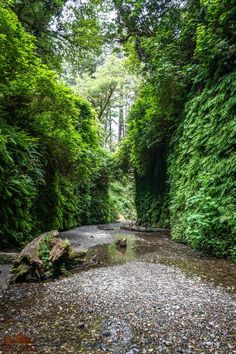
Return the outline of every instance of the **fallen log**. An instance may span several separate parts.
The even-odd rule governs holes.
[[[11,252],[0,252],[0,265],[12,263],[15,261],[18,256],[19,253]]]
[[[69,241],[59,238],[59,233],[56,229],[45,233],[32,240],[20,253],[13,265],[12,271],[13,275],[10,282],[34,281],[45,279],[65,274],[67,270],[73,268],[74,264],[82,263],[86,254],[84,251],[78,252],[74,252],[72,249]]]
[[[157,232],[168,232],[169,234],[170,230],[169,229],[161,228],[149,228],[145,226],[140,226],[133,224],[125,224],[120,227],[120,228],[124,230],[138,232],[152,233]]]

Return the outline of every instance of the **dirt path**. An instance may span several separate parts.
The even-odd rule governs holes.
[[[227,261],[206,257],[170,240],[168,235],[159,233],[146,235],[139,233],[121,231],[118,224],[82,227],[62,234],[71,240],[75,248],[89,248],[87,258],[89,266],[69,277],[46,283],[13,285],[3,292],[0,298],[0,339],[3,344],[2,353],[26,353],[30,351],[38,353],[115,353],[119,354],[150,353],[236,353],[235,322],[235,298],[236,266]],[[120,237],[127,237],[128,245],[126,250],[117,248],[114,241]],[[19,339],[24,342],[18,345],[18,352],[16,343]]]

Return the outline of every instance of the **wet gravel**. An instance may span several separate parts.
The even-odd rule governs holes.
[[[10,278],[10,274],[11,264],[2,264],[4,265],[0,265],[0,295],[6,288],[7,290],[9,280]]]
[[[114,224],[98,225],[92,225],[79,227],[71,230],[60,233],[60,237],[66,238],[70,240],[71,244],[75,250],[83,249],[87,249],[94,246],[99,245],[110,244],[113,240],[113,234],[118,232],[121,233],[127,233],[120,229],[120,223],[112,223]]]
[[[23,353],[30,352],[26,346],[22,352],[22,344],[17,346],[17,335],[22,334],[32,340],[31,352],[42,353],[112,353],[121,354],[150,353],[236,353],[236,313],[234,285],[235,265],[229,262],[212,259],[191,251],[188,247],[176,244],[166,236],[144,236],[144,240],[136,239],[135,233],[130,233],[131,237],[128,241],[128,247],[125,252],[115,248],[114,241],[117,230],[101,230],[97,228],[89,242],[89,257],[94,253],[100,262],[89,269],[76,273],[69,277],[46,283],[10,285],[0,296],[0,339],[3,345],[8,337],[15,338],[15,344],[0,347],[0,353]],[[111,243],[101,247],[99,235],[107,233]],[[75,245],[84,241],[74,235]]]

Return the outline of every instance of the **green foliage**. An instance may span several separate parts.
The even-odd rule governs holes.
[[[48,270],[52,267],[52,263],[49,258],[50,258],[50,253],[52,248],[53,242],[53,236],[49,236],[51,235],[47,236],[40,241],[38,251],[38,256],[43,263],[45,269]]]
[[[190,243],[193,247],[204,249],[218,256],[231,255],[235,254],[236,234],[236,210],[235,205],[236,185],[235,181],[236,159],[234,148],[236,137],[236,122],[234,113],[236,105],[235,97],[236,93],[236,71],[226,76],[219,82],[205,88],[201,93],[190,100],[186,106],[186,115],[173,140],[172,151],[169,158],[170,192],[171,221],[173,229],[173,237],[178,240]]]
[[[226,73],[230,73],[235,67],[235,58],[236,46],[235,42],[236,36],[235,7],[235,1],[233,0],[212,1],[208,0],[201,0],[202,10],[203,17],[201,23],[198,25],[196,33],[197,37],[195,55],[197,62],[193,67],[193,75],[196,75],[194,79],[195,83],[203,82],[214,77],[217,79]]]
[[[79,5],[74,2],[63,0],[8,0],[4,5],[9,6],[16,14],[20,22],[26,31],[34,36],[37,49],[37,52],[45,63],[50,67],[59,69],[61,65],[62,60],[66,60],[75,64],[79,68],[85,68],[90,69],[93,67],[96,55],[100,53],[103,42],[100,25],[97,15],[97,11],[96,2],[88,3],[80,3]]]
[[[64,251],[64,257],[58,261],[59,264],[53,263],[50,259],[50,254],[55,242],[55,237],[51,236],[53,235],[48,235],[41,240],[39,244],[38,251],[38,256],[42,262],[45,271],[49,271],[54,274],[56,275],[56,273],[60,271],[60,266],[64,265],[59,263],[63,262],[63,258],[68,261],[67,257],[73,257],[74,255],[72,251],[71,245],[69,240],[67,239],[61,240],[61,245]]]
[[[138,224],[147,226],[148,225],[159,227],[169,227],[169,215],[167,201],[167,194],[164,188],[162,191],[157,189],[159,183],[165,188],[162,177],[155,178],[153,174],[153,167],[149,169],[149,174],[147,171],[144,176],[136,175],[136,189],[135,202],[137,213],[137,218]]]
[[[135,48],[139,57],[143,62],[137,70],[142,70],[145,78],[137,99],[131,110],[128,126],[129,130],[127,141],[128,148],[126,150],[131,163],[136,172],[136,205],[139,223],[168,226],[169,220],[168,200],[167,167],[166,161],[168,154],[168,148],[172,135],[179,123],[187,94],[187,90],[189,83],[189,74],[185,67],[189,64],[193,55],[194,31],[197,22],[191,21],[191,17],[186,8],[182,10],[177,7],[167,7],[163,4],[163,12],[161,21],[155,24],[156,30],[152,35],[148,35],[143,32],[141,38],[136,38]],[[131,40],[127,45],[130,52]],[[186,41],[190,42],[190,46],[186,46]],[[195,8],[191,8],[192,12],[196,12]],[[128,160],[122,156],[123,160]],[[175,36],[177,31],[179,35]],[[133,52],[131,47],[131,56]],[[135,66],[137,66],[135,57]]]
[[[131,146],[130,153],[130,159],[134,167],[139,174],[142,175],[147,167],[148,163],[147,157],[149,149],[161,142],[163,135],[163,130],[158,125],[162,123],[161,121],[158,121],[157,117],[159,113],[158,105],[154,96],[152,87],[150,85],[144,88],[140,93],[136,101],[132,108],[129,119],[129,145]]]
[[[158,98],[155,94],[152,85],[147,85],[141,92],[132,109],[129,117],[128,149],[126,149],[126,155],[128,151],[130,162],[135,170],[136,190],[136,203],[138,222],[142,223],[155,225],[168,224],[168,216],[164,214],[167,212],[166,207],[166,192],[167,188],[166,183],[166,159],[168,140],[169,142],[168,122],[163,118],[160,105],[158,105]],[[125,154],[123,154],[123,158],[125,161]]]
[[[35,51],[34,37],[26,33],[16,16],[11,10],[0,6],[0,45],[2,49],[0,56],[0,85],[1,89],[0,100],[0,189],[1,193],[0,200],[1,204],[0,215],[0,246],[6,246],[10,244],[21,245],[38,233],[53,228],[64,229],[71,228],[84,223],[108,221],[109,214],[108,172],[106,168],[108,157],[99,145],[98,130],[95,113],[87,101],[74,95],[72,91],[61,83],[56,74],[42,64]]]
[[[148,36],[152,35],[155,30],[158,26],[158,20],[162,17],[171,1],[172,0],[138,0],[134,1],[126,0],[115,0],[113,1],[117,11],[120,13],[119,22],[121,34],[125,35],[124,27],[128,30],[128,34],[134,34],[137,36]]]
[[[142,70],[144,77],[142,88],[130,114],[129,123],[129,133],[126,142],[127,150],[121,150],[120,157],[123,162],[129,159],[135,171],[136,187],[136,205],[139,222],[168,226],[170,222],[174,239],[184,242],[218,256],[229,256],[235,259],[236,231],[235,198],[235,176],[236,162],[234,149],[236,136],[235,113],[236,95],[235,76],[236,31],[235,26],[235,1],[213,1],[209,0],[195,1],[190,0],[180,6],[164,6],[159,18],[151,28],[151,34],[149,25],[154,20],[148,9],[152,1],[147,1],[147,10],[143,11],[144,0],[136,3],[125,1],[114,1],[121,17],[126,35],[133,36],[126,47],[134,58],[134,65],[137,69],[137,58],[133,54],[134,48],[140,61],[139,71]],[[129,26],[135,17],[139,18],[134,26]],[[130,9],[134,11],[133,19]],[[132,42],[135,47],[130,49]]]
[[[110,221],[119,220],[131,220],[133,221],[137,219],[136,209],[135,202],[135,181],[133,171],[130,164],[128,156],[129,143],[127,135],[121,142],[119,148],[116,152],[112,154],[112,157],[110,161],[110,167],[109,165],[111,183],[109,187],[110,201]]]
[[[38,186],[42,183],[43,175],[38,143],[36,139],[28,136],[24,133],[6,125],[3,121],[0,120],[0,206],[0,245],[5,246],[9,243],[21,244],[24,241],[30,238],[32,230],[36,227],[36,221],[32,210],[38,196]]]
[[[204,250],[218,256],[236,257],[235,172],[236,165],[235,146],[236,127],[235,122],[236,89],[235,56],[236,48],[235,1],[189,0],[183,3],[164,1],[144,1],[114,0],[113,4],[118,12],[117,27],[122,42],[126,41],[125,49],[130,53],[129,59],[134,70],[144,75],[138,97],[130,112],[127,137],[122,143],[115,162],[101,147],[101,137],[95,111],[87,101],[76,96],[42,61],[52,67],[61,63],[62,58],[80,58],[79,69],[84,62],[87,69],[94,65],[94,53],[99,53],[106,33],[101,31],[102,17],[96,18],[96,9],[110,7],[110,2],[93,1],[85,2],[79,7],[68,5],[67,9],[74,17],[67,22],[61,7],[67,2],[63,0],[47,1],[9,0],[0,2],[0,144],[0,246],[11,244],[20,245],[37,233],[51,228],[66,229],[83,224],[113,221],[120,215],[133,219],[133,193],[131,180],[118,178],[123,170],[127,174],[134,170],[136,187],[135,200],[138,222],[161,226],[171,225],[174,239]],[[122,111],[125,77],[121,75],[124,65],[123,59],[118,59],[98,68],[96,75],[83,85],[86,89],[86,95],[100,112],[99,116],[109,136],[111,132],[111,107],[116,115],[118,108],[120,123],[124,123]],[[114,94],[117,87],[122,87],[121,98]],[[45,246],[41,251],[47,259],[48,254]],[[75,49],[80,48],[79,56],[75,55]],[[119,180],[110,185],[110,178]],[[127,107],[132,99],[127,96]]]
[[[236,164],[234,147],[236,135],[235,112],[235,95],[236,91],[235,80],[234,60],[236,47],[235,42],[235,23],[232,19],[235,12],[235,7],[231,1],[214,2],[208,1],[202,1],[203,21],[198,26],[196,32],[196,44],[195,57],[197,61],[191,65],[194,85],[191,98],[186,102],[185,111],[182,121],[172,141],[172,150],[169,158],[170,196],[171,220],[174,238],[190,244],[194,247],[203,249],[217,256],[230,256],[235,259],[236,235],[235,182],[235,174]]]
[[[135,94],[135,89],[137,85],[137,80],[136,76],[130,74],[127,68],[127,62],[126,58],[121,58],[113,54],[114,55],[108,55],[103,63],[97,67],[96,71],[92,75],[84,74],[77,78],[77,84],[74,89],[76,93],[87,98],[91,102],[97,113],[98,119],[103,127],[104,137],[103,136],[104,145],[112,151],[117,144],[117,141],[120,141],[124,134],[126,119],[129,107],[134,100]],[[117,125],[117,129],[114,129],[115,125]]]
[[[136,215],[134,199],[135,195],[134,190],[134,185],[133,181],[126,177],[125,177],[120,181],[112,182],[110,185],[110,201],[111,209],[110,213],[111,220],[132,220],[132,221],[136,220]]]

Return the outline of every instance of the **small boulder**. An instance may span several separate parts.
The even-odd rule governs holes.
[[[126,248],[127,246],[127,238],[122,238],[124,239],[118,239],[115,244],[117,244],[115,245],[122,248]]]

